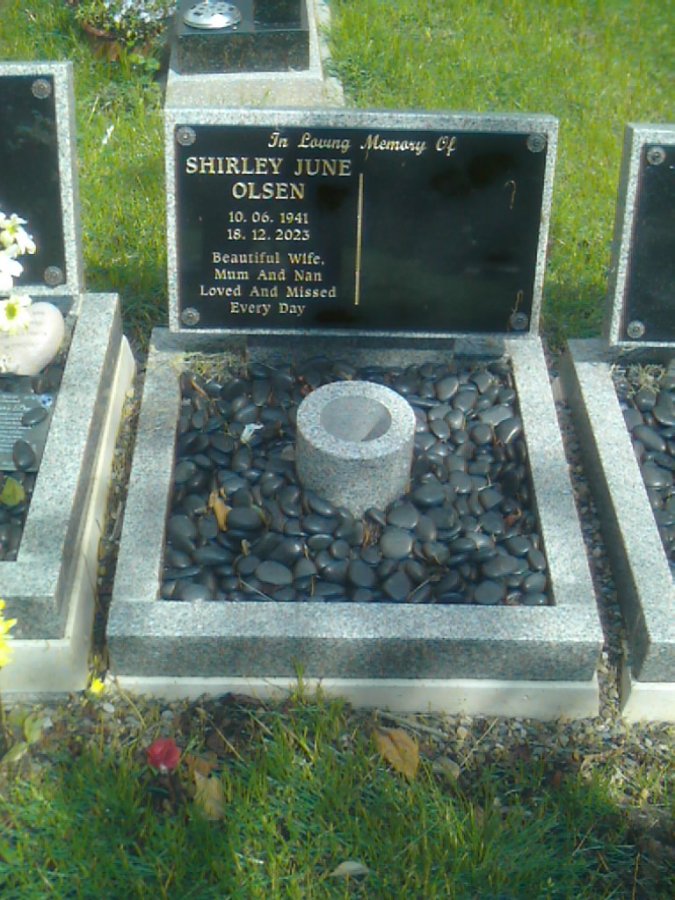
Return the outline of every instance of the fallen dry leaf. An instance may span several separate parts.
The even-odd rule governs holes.
[[[226,531],[227,527],[227,519],[230,508],[220,496],[212,496],[209,504],[213,510],[220,531]]]
[[[193,777],[196,772],[206,778],[212,773],[216,761],[214,755],[214,759],[208,759],[190,754],[185,754],[184,759],[191,777]]]
[[[206,777],[195,770],[194,775],[196,789],[194,803],[206,818],[211,821],[223,820],[225,813],[225,797],[222,783],[218,777],[214,776]]]
[[[0,765],[10,764],[17,762],[27,753],[29,746],[27,742],[18,742],[12,746],[0,760]]]
[[[370,871],[366,865],[357,861],[344,861],[335,868],[329,875],[329,877],[342,877],[347,878],[367,875]]]
[[[419,765],[419,750],[417,741],[402,729],[377,728],[374,732],[374,740],[381,755],[398,771],[410,779],[415,778]]]

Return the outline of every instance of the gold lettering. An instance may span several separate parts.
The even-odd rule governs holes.
[[[325,176],[342,177],[351,175],[351,160],[308,158],[299,158],[296,162],[295,170],[293,174],[296,176],[305,175],[309,177],[318,176]]]
[[[304,132],[298,144],[298,148],[303,149],[319,149],[338,150],[343,154],[347,152],[351,146],[351,141],[347,138],[326,138],[314,137],[311,132]]]
[[[260,182],[262,183],[238,181],[232,185],[232,196],[238,200],[303,200],[305,196],[305,184],[301,182]]]
[[[229,281],[244,281],[249,280],[250,274],[247,270],[231,270],[224,268],[214,268],[214,279],[218,281],[226,280]]]
[[[272,157],[200,156],[187,157],[185,168],[186,174],[217,175],[237,176],[246,175],[280,175],[283,158]]]
[[[419,156],[426,151],[427,147],[426,141],[421,140],[419,141],[404,139],[384,138],[377,134],[369,134],[360,149],[366,151],[366,159],[370,151],[382,151],[412,153],[417,156]]]

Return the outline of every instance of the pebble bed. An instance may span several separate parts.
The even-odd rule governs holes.
[[[671,574],[675,575],[675,491],[673,474],[675,470],[675,371],[658,366],[633,366],[614,372],[615,384],[627,426],[666,554],[670,562]]]
[[[13,449],[13,459],[16,469],[10,472],[0,472],[0,492],[7,477],[10,477],[21,484],[25,492],[25,498],[21,503],[9,506],[0,501],[0,561],[16,561],[38,471],[26,471],[35,466],[36,458],[34,450],[28,441],[21,439],[15,442]],[[30,388],[35,397],[35,405],[25,413],[22,419],[22,425],[35,425],[46,418],[56,399],[64,370],[64,355],[60,353],[56,360],[45,368],[40,374],[30,379]],[[0,393],[17,376],[3,375],[0,379]]]
[[[161,598],[182,601],[218,601],[237,600],[390,602],[541,606],[549,604],[546,562],[532,509],[527,454],[510,366],[505,361],[471,366],[456,362],[394,368],[354,366],[321,358],[292,369],[253,364],[240,376],[208,377],[184,372],[172,500],[168,521]],[[408,492],[384,510],[368,509],[361,520],[300,485],[294,468],[295,420],[298,405],[309,392],[328,382],[353,379],[371,381],[390,387],[408,400],[416,415],[415,449]]]

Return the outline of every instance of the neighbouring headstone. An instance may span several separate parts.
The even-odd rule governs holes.
[[[166,110],[170,331],[154,331],[108,628],[112,669],[125,686],[160,692],[247,689],[265,692],[287,686],[297,672],[361,703],[550,716],[595,714],[598,702],[596,669],[601,633],[538,329],[557,132],[551,117],[318,110],[203,109],[176,105]],[[400,410],[389,409],[378,388],[395,390],[414,410],[415,447],[409,479],[392,502],[385,496],[363,514],[363,495],[349,509],[340,504],[339,481],[348,495],[358,478],[358,468],[329,469],[330,437],[361,450],[386,438]],[[302,438],[304,401],[323,397],[330,395],[310,416],[309,443],[322,444],[311,491],[302,482]],[[364,496],[381,478],[360,467]]]
[[[124,395],[132,377],[133,363],[121,330],[119,304],[116,296],[84,294],[76,182],[72,67],[65,63],[0,63],[0,592],[17,624],[12,633],[19,639],[11,664],[0,671],[0,690],[5,694],[68,691],[85,687],[96,581],[97,546],[110,471],[112,449]]]
[[[628,634],[628,653],[623,672],[623,713],[629,718],[673,719],[675,715],[675,605],[673,544],[675,499],[673,492],[675,405],[675,375],[673,368],[675,332],[675,241],[675,126],[666,124],[634,124],[626,128],[605,325],[605,341],[570,341],[564,374],[598,505],[613,572]]]
[[[175,13],[174,64],[177,71],[185,75],[213,73],[299,71],[308,70],[310,61],[310,43],[306,0],[234,0],[227,2],[220,0],[182,0]]]

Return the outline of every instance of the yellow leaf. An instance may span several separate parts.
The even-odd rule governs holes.
[[[196,789],[194,803],[208,820],[214,821],[223,820],[225,813],[225,800],[222,782],[216,776],[206,777],[195,770],[194,775]]]
[[[184,760],[191,775],[198,773],[204,777],[208,777],[211,773],[215,765],[215,760],[207,759],[202,757],[198,757],[191,754],[184,754]]]
[[[213,498],[213,502],[211,505],[218,527],[222,531],[227,531],[227,515],[231,509],[225,502],[222,497],[216,497]]]
[[[374,740],[381,755],[398,771],[410,779],[415,778],[419,765],[419,751],[417,741],[401,729],[377,728],[374,732]]]

